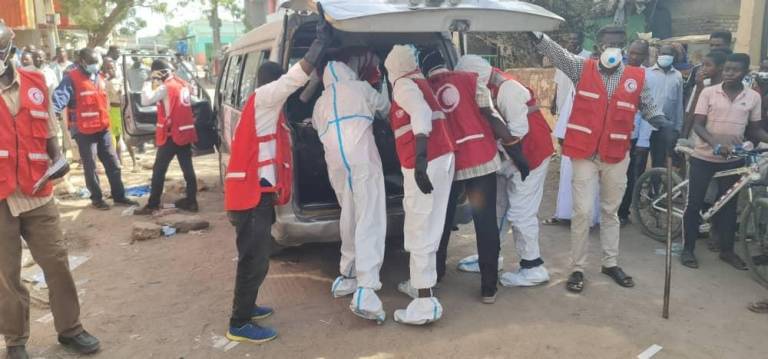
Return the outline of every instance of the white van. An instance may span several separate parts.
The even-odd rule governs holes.
[[[449,31],[549,31],[555,29],[563,20],[558,16],[538,6],[520,1],[486,0],[424,0],[326,0],[321,2],[328,20],[335,29],[335,38],[340,47],[364,46],[374,51],[383,61],[393,45],[410,43],[427,49],[439,49],[451,65],[456,62],[458,55]],[[282,3],[286,13],[282,21],[271,22],[249,32],[230,46],[226,55],[226,61],[217,86],[214,104],[220,135],[222,158],[220,165],[223,174],[227,164],[229,146],[244,103],[256,87],[256,71],[264,61],[275,61],[286,69],[302,58],[314,38],[317,19],[315,0],[293,0]],[[306,120],[311,117],[315,99],[306,104],[298,99],[300,89],[286,103],[285,110],[293,141],[294,179],[293,197],[289,204],[276,208],[276,222],[273,228],[273,236],[278,244],[288,246],[312,242],[330,242],[339,240],[339,220],[340,209],[328,178],[322,145],[316,132]],[[382,160],[386,186],[389,236],[402,237],[403,213],[402,204],[403,180],[395,150],[394,137],[386,119],[374,121],[375,136]],[[457,223],[467,223],[470,218],[467,211],[458,210]]]

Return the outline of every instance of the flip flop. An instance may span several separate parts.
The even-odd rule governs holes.
[[[753,302],[755,303],[751,303],[746,307],[751,311],[760,314],[768,314],[768,300],[762,300],[764,301]]]
[[[556,218],[557,217],[551,217],[553,218],[546,219],[542,221],[542,224],[545,225],[557,225],[566,224],[570,221],[569,220]]]
[[[584,280],[583,273],[577,271],[572,273],[571,274],[566,283],[566,289],[573,293],[581,293],[584,288]]]
[[[608,268],[604,267],[603,266],[601,272],[607,275],[613,279],[616,283],[623,287],[628,288],[636,286],[632,277],[625,274],[621,268],[617,266]]]

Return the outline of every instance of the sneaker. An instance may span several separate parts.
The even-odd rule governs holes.
[[[411,286],[410,280],[406,280],[398,284],[398,291],[402,293],[407,295],[413,299],[417,299],[419,297],[418,293],[418,289],[415,288]]]
[[[543,265],[532,268],[522,268],[516,272],[509,272],[503,273],[500,277],[500,283],[506,287],[524,287],[540,285],[549,281],[549,273]]]
[[[268,327],[263,327],[252,323],[248,323],[243,326],[238,328],[231,325],[226,335],[226,338],[232,341],[239,342],[264,343],[272,340],[276,338],[278,334],[276,330]]]
[[[84,331],[72,337],[66,337],[59,335],[58,340],[60,344],[73,350],[80,354],[91,354],[97,352],[100,348],[100,343],[98,339],[90,334],[86,331]]]
[[[110,209],[110,207],[105,201],[101,200],[102,201],[94,202],[91,205],[92,208],[99,210],[106,211]]]
[[[496,302],[497,294],[497,288],[493,288],[491,289],[483,289],[482,292],[482,300],[481,298],[482,303],[487,304],[493,304]]]
[[[124,198],[120,199],[113,199],[113,202],[115,206],[128,206],[126,207],[135,206],[139,206],[139,204],[137,201],[131,200],[127,198]]]
[[[338,298],[353,294],[357,289],[357,282],[356,278],[351,278],[343,276],[338,276],[334,281],[332,285],[331,292],[334,298]]]
[[[198,209],[198,204],[196,200],[191,200],[187,198],[183,198],[174,202],[175,207],[181,210],[183,210],[191,212],[198,212],[199,208]]]
[[[134,211],[134,215],[139,216],[148,216],[153,214],[154,212],[159,210],[159,208],[145,206],[141,208]]]
[[[251,317],[252,320],[259,320],[264,319],[274,314],[274,310],[270,307],[264,306],[255,306],[252,312]]]
[[[7,358],[10,359],[29,359],[29,356],[24,345],[19,345],[21,346],[11,346],[7,347]]]

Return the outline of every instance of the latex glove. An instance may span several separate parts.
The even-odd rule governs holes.
[[[49,180],[53,180],[58,179],[64,177],[68,172],[69,174],[70,168],[69,163],[66,163],[60,170],[52,174],[49,178]]]
[[[416,148],[415,169],[414,174],[416,182],[421,192],[425,194],[430,194],[433,190],[433,186],[427,173],[428,162],[427,153],[428,137],[421,135],[417,135],[415,144]]]
[[[316,67],[318,67],[323,58],[328,47],[331,45],[333,36],[332,28],[326,21],[323,8],[321,4],[317,3],[318,14],[320,18],[316,27],[316,37],[303,59]]]
[[[519,142],[510,146],[504,146],[504,148],[516,167],[520,171],[522,182],[526,179],[530,173],[529,165],[527,160],[523,155],[521,142]]]

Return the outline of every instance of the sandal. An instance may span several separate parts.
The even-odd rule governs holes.
[[[606,267],[602,267],[601,272],[607,275],[613,279],[616,283],[623,287],[628,288],[636,286],[632,277],[625,274],[621,268],[617,266],[608,268]]]
[[[544,225],[565,225],[569,223],[570,221],[566,219],[562,219],[555,217],[551,217],[553,218],[546,219],[542,221],[543,226]]]
[[[753,302],[755,303],[751,303],[746,307],[751,311],[760,314],[768,314],[768,300],[761,300],[763,301]]]
[[[698,262],[693,252],[687,251],[683,251],[681,254],[680,258],[681,264],[687,267],[695,269],[699,268]]]
[[[576,293],[581,293],[584,288],[584,278],[582,272],[578,271],[571,273],[566,283],[566,289],[571,292]]]
[[[719,258],[723,261],[729,264],[738,270],[746,271],[748,268],[746,264],[738,255],[733,252],[720,252]]]

